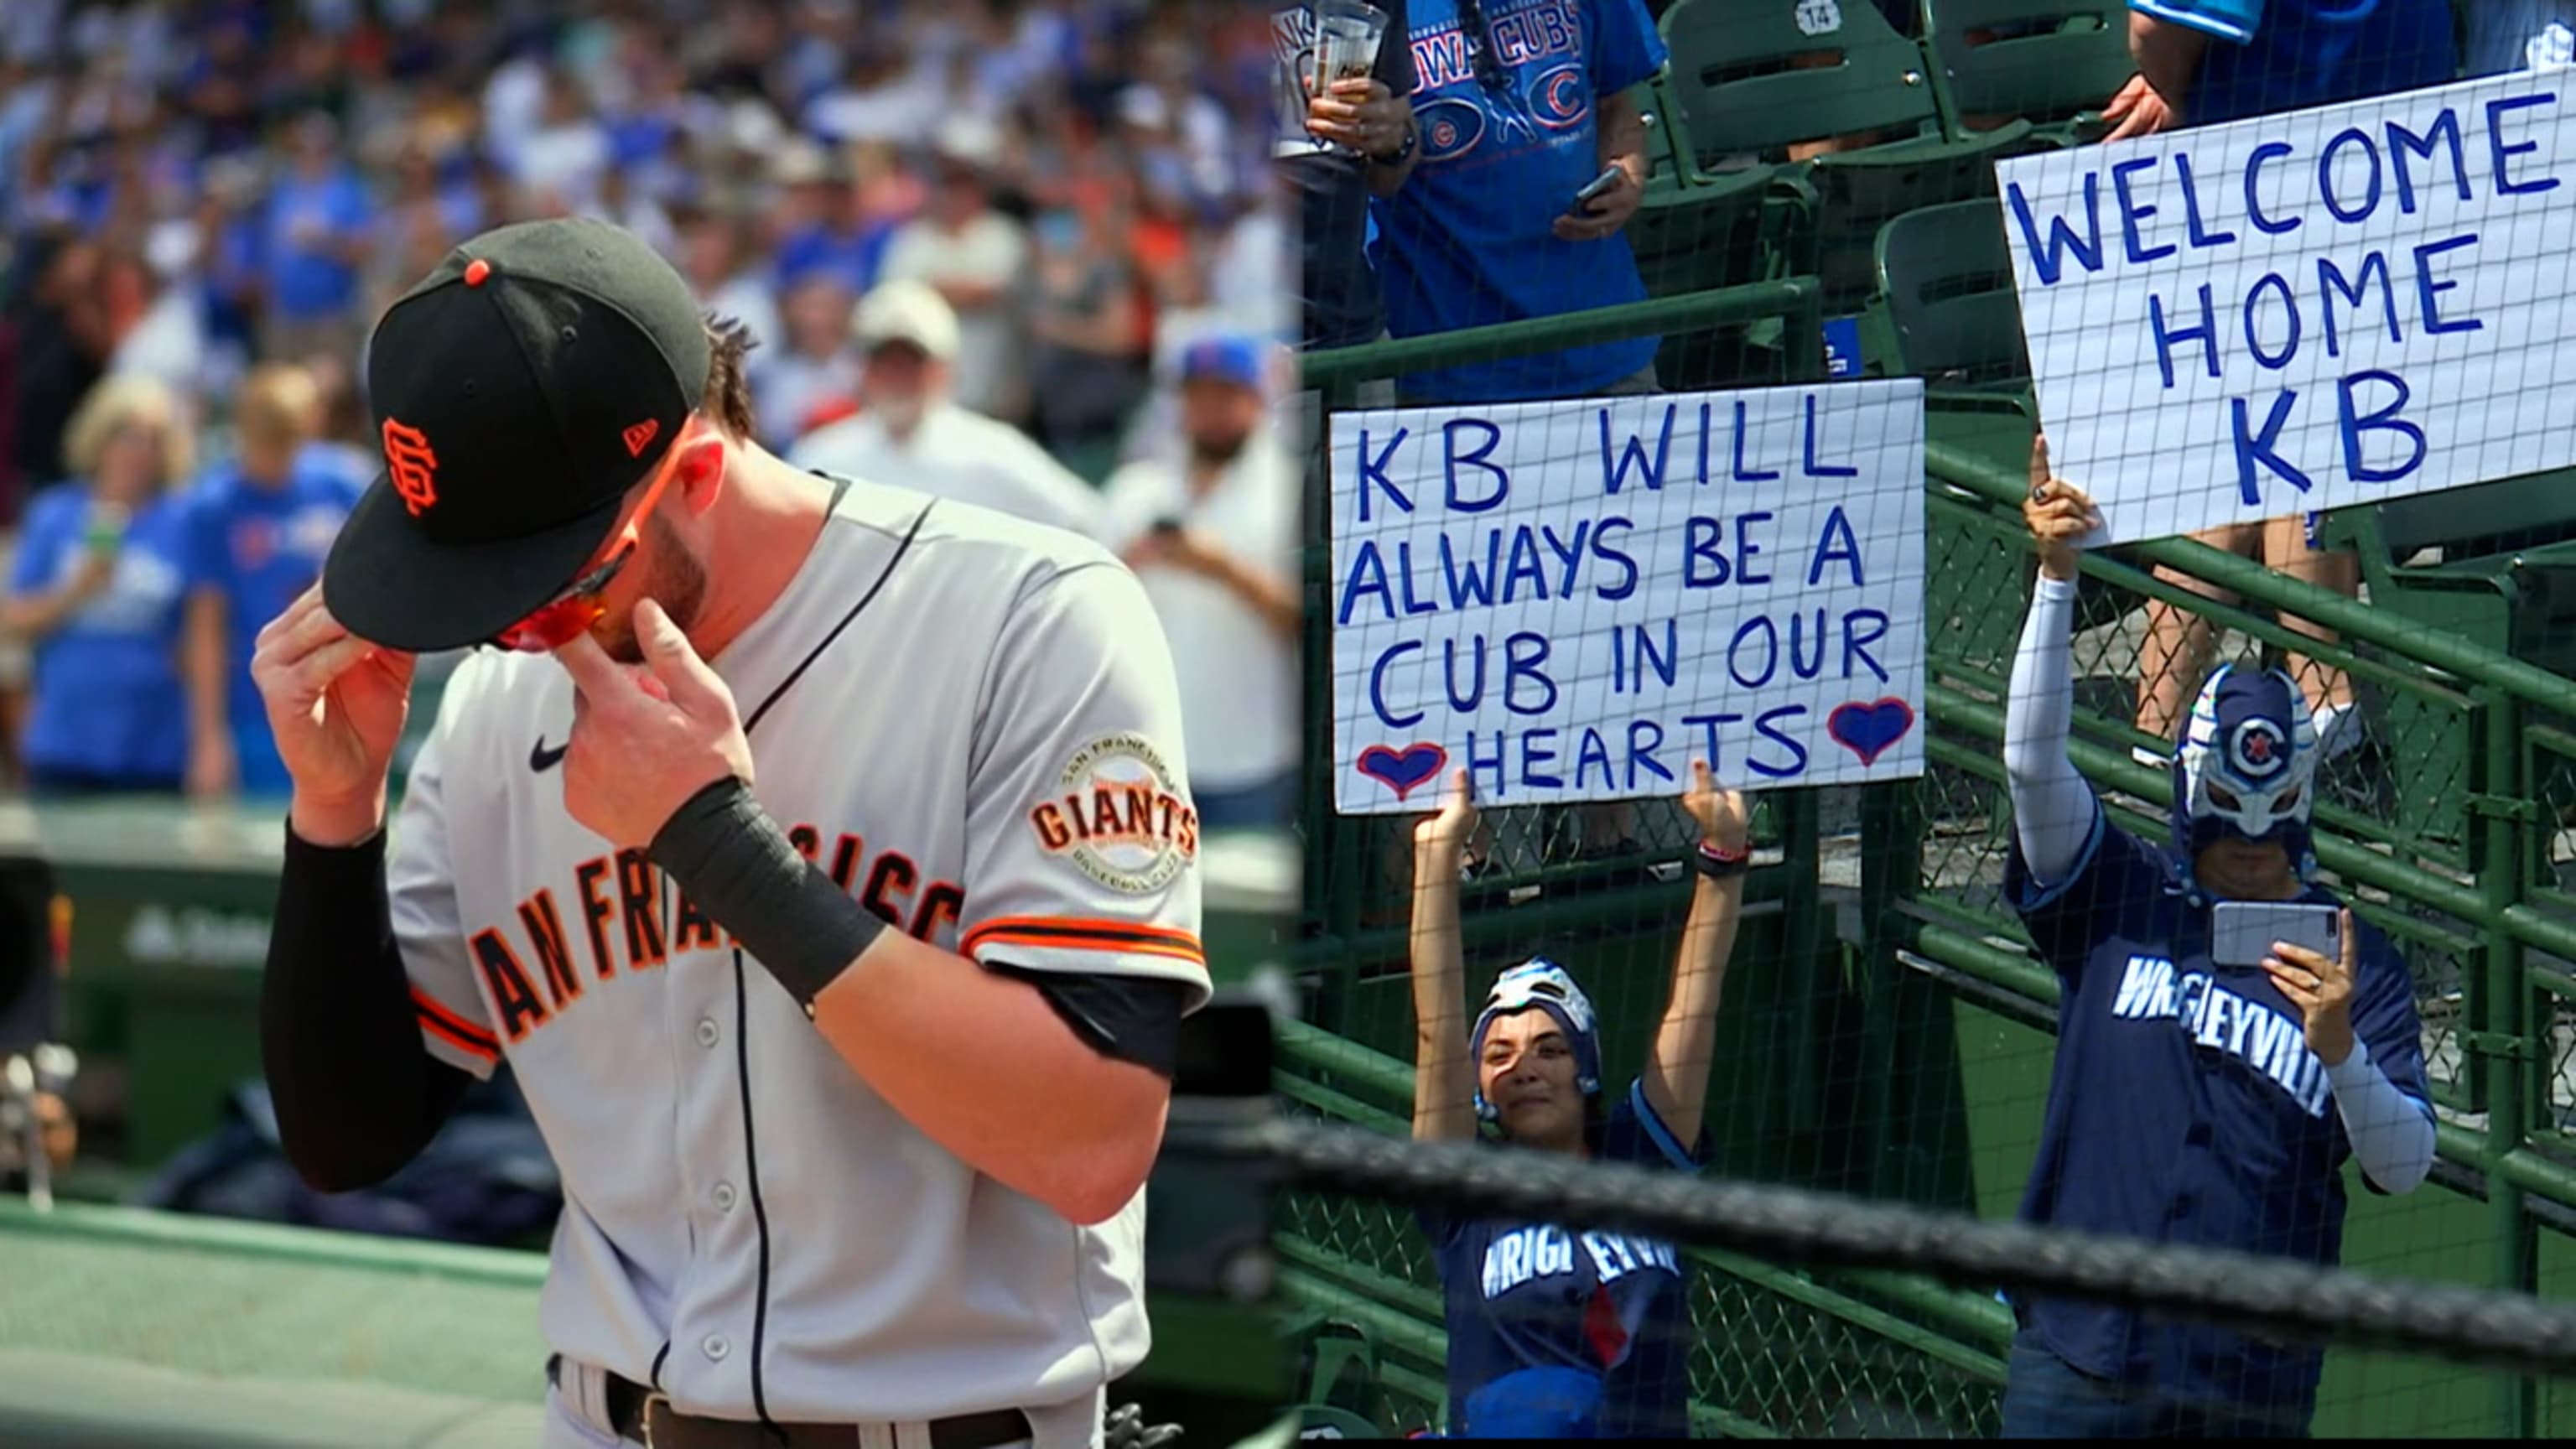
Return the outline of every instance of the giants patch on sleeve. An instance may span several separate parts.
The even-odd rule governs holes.
[[[1196,861],[1199,821],[1183,787],[1153,744],[1141,735],[1121,732],[1094,740],[1075,753],[1055,782],[1055,794],[1033,806],[1027,818],[1042,850],[1068,861],[1090,879],[1123,893],[1142,895],[1159,891]]]

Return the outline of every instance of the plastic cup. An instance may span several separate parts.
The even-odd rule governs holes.
[[[1337,81],[1367,78],[1373,71],[1388,23],[1388,14],[1362,0],[1313,0],[1316,25],[1314,52],[1314,88],[1321,95]]]

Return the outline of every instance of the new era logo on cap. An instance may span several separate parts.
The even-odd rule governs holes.
[[[645,449],[660,431],[660,425],[657,420],[648,419],[625,428],[621,435],[630,457],[640,457]]]

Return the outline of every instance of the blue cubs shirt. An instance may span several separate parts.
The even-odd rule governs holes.
[[[25,759],[36,770],[93,776],[146,788],[177,788],[184,777],[187,755],[187,715],[177,663],[184,608],[184,506],[167,496],[136,511],[129,523],[110,582],[32,650],[32,701],[23,744]],[[66,485],[39,492],[26,508],[13,569],[11,592],[21,597],[52,591],[68,579],[84,553],[91,498],[85,487]]]
[[[324,453],[308,449],[296,462],[283,486],[267,489],[247,480],[233,463],[211,472],[189,495],[188,587],[218,590],[224,599],[231,658],[226,706],[239,759],[239,786],[245,795],[284,795],[292,785],[280,758],[248,666],[258,632],[317,580],[327,551],[365,485]]]
[[[1685,1276],[1673,1244],[1607,1231],[1582,1231],[1503,1219],[1460,1220],[1426,1209],[1420,1219],[1432,1244],[1445,1289],[1451,1437],[1687,1437],[1690,1329]],[[1638,1083],[1606,1114],[1599,1160],[1663,1166],[1694,1174],[1706,1161],[1706,1136],[1686,1150],[1656,1116]]]
[[[1389,331],[1409,337],[1642,301],[1646,295],[1625,235],[1577,242],[1558,240],[1551,227],[1603,168],[1597,146],[1596,101],[1648,80],[1663,67],[1667,51],[1641,0],[1485,0],[1497,85],[1480,79],[1455,0],[1408,0],[1413,99],[1420,135],[1417,166],[1396,195],[1375,202],[1381,283]],[[1586,395],[1638,373],[1653,361],[1659,341],[1651,336],[1538,355],[1502,358],[1408,376],[1399,386],[1406,398],[1444,402],[1528,400]]]
[[[2107,823],[2096,801],[2093,834],[2067,881],[2035,881],[2015,844],[2007,870],[2006,891],[2062,983],[2058,1040],[2041,1141],[2021,1212],[2027,1221],[2174,1243],[2215,1246],[2336,1265],[2346,1204],[2340,1169],[2351,1152],[2323,1065],[2306,1047],[2303,1018],[2260,968],[2216,967],[2211,960],[2209,904],[2188,891],[2178,859]],[[2045,1297],[2018,1305],[2055,1355],[2094,1377],[2151,1385],[2166,1395],[2298,1414],[2312,1408],[2323,1351],[2257,1340],[2225,1329],[2147,1319],[2119,1307]],[[2386,935],[2359,921],[2353,1028],[2374,1062],[2404,1094],[2429,1104],[2412,979]],[[2311,885],[2300,900],[2338,905],[2334,896]]]
[[[2184,106],[2184,120],[2195,127],[2360,99],[2449,82],[2457,78],[2458,58],[2450,0],[2131,0],[2135,11],[2212,34]]]

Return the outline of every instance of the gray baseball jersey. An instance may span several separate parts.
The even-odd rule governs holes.
[[[482,651],[454,675],[391,830],[391,910],[428,1050],[481,1077],[508,1058],[561,1169],[566,1197],[542,1300],[542,1328],[558,1352],[662,1389],[681,1413],[788,1421],[903,1421],[1089,1401],[1148,1350],[1142,1295],[1143,1195],[1090,1229],[983,1175],[917,1131],[838,1057],[787,993],[660,877],[642,851],[614,851],[565,813],[555,761],[573,717],[570,679],[552,658]],[[1154,615],[1132,574],[1090,541],[906,490],[851,483],[785,594],[713,663],[751,726],[759,798],[808,856],[900,929],[982,963],[1178,980],[1194,1011],[1209,994],[1199,939],[1200,888],[1173,669]],[[872,587],[877,593],[837,638],[827,638]]]

